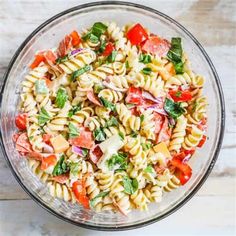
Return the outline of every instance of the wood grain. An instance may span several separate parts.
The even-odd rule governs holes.
[[[217,69],[223,88],[226,104],[226,126],[223,146],[219,158],[213,171],[206,183],[192,200],[176,213],[159,223],[129,233],[133,235],[142,235],[146,233],[150,235],[161,235],[168,234],[175,235],[179,234],[184,235],[207,235],[211,234],[218,235],[232,235],[236,233],[235,224],[235,199],[236,191],[235,187],[236,163],[236,81],[236,62],[235,58],[236,50],[236,0],[192,0],[188,1],[180,0],[138,0],[132,1],[152,7],[174,18],[186,27],[202,43]],[[2,155],[0,153],[0,235],[82,235],[114,235],[110,233],[103,233],[82,229],[63,222],[55,218],[33,203],[20,187],[10,172]],[[0,0],[0,86],[2,82],[2,77],[12,56],[17,48],[30,33],[40,24],[57,13],[66,9],[89,1],[36,0],[32,1],[28,0],[21,1],[17,0]],[[117,236],[125,233],[116,233]]]

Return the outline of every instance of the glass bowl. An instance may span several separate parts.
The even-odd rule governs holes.
[[[174,20],[160,12],[144,6],[131,3],[113,2],[100,2],[81,5],[62,12],[48,20],[37,28],[23,43],[19,48],[13,57],[5,74],[3,87],[1,93],[1,144],[3,153],[15,177],[25,191],[40,205],[48,211],[58,217],[66,221],[83,227],[100,230],[121,230],[141,227],[160,220],[174,212],[186,203],[197,191],[208,177],[214,165],[220,150],[223,137],[225,116],[223,94],[218,76],[214,67],[206,52],[197,40],[182,26]],[[191,165],[193,170],[193,174],[191,180],[187,184],[172,192],[165,195],[161,203],[149,206],[149,211],[140,212],[135,210],[127,217],[120,214],[108,213],[96,213],[90,210],[86,210],[77,204],[73,205],[69,203],[51,197],[45,187],[29,169],[26,160],[18,155],[12,140],[12,136],[16,130],[14,123],[14,118],[17,113],[17,109],[19,98],[20,84],[27,72],[27,66],[31,61],[36,51],[53,47],[67,34],[75,29],[80,30],[90,26],[97,21],[114,21],[121,25],[132,23],[139,22],[146,27],[152,32],[169,39],[176,36],[181,37],[183,41],[184,49],[187,53],[194,69],[200,74],[206,76],[206,83],[204,89],[209,101],[208,112],[208,123],[209,125],[207,134],[209,138],[203,148],[198,150],[191,160]]]

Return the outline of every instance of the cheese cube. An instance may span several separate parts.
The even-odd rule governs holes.
[[[55,153],[60,153],[65,151],[69,148],[69,144],[66,140],[62,135],[58,135],[58,136],[51,138],[50,141],[54,149]]]
[[[154,150],[157,154],[157,152],[161,153],[167,158],[171,158],[171,155],[168,149],[166,144],[163,142],[160,143],[153,147]]]

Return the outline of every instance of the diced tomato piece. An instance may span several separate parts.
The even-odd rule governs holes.
[[[198,145],[196,146],[198,147],[202,147],[206,141],[207,137],[208,136],[204,135],[203,136]]]
[[[93,91],[91,90],[92,91],[87,91],[87,96],[88,100],[89,100],[96,105],[101,106],[102,106],[100,102],[96,96],[95,95]]]
[[[200,124],[197,125],[197,127],[203,131],[206,131],[207,129],[207,119],[206,117],[202,118],[201,122],[200,123]]]
[[[90,150],[90,158],[92,161],[92,162],[96,164],[102,156],[103,154],[102,150],[100,149],[99,145],[95,145],[93,149]]]
[[[128,90],[126,100],[125,98],[126,103],[129,103],[137,105],[141,105],[143,102],[142,94],[142,90],[140,88],[130,87]]]
[[[165,119],[163,123],[159,134],[157,138],[157,143],[162,142],[169,141],[171,135],[170,130],[168,126],[168,119],[166,116]]]
[[[91,208],[89,206],[89,199],[86,195],[86,190],[84,182],[84,180],[79,180],[75,181],[72,185],[72,190],[78,202],[83,205],[83,206],[87,209]]]
[[[109,56],[112,52],[114,49],[114,47],[112,43],[110,42],[106,45],[105,49],[102,54],[104,56]]]
[[[35,54],[35,59],[34,60],[30,66],[31,69],[33,69],[37,67],[38,67],[41,62],[45,62],[45,57],[41,54],[37,54],[36,56]]]
[[[49,145],[51,145],[50,139],[52,138],[52,135],[48,134],[43,134],[43,142]]]
[[[25,113],[17,115],[15,119],[15,123],[18,129],[21,130],[26,130],[27,119],[28,115],[27,113]]]
[[[175,173],[177,177],[180,181],[183,186],[191,177],[192,175],[192,170],[190,166],[186,163],[182,163],[182,161],[177,158],[173,158],[170,162],[172,166],[174,166],[176,168],[176,172]]]
[[[55,176],[51,178],[53,180],[61,184],[67,183],[66,182],[69,178],[68,174],[60,174],[62,175]]]
[[[27,157],[37,160],[42,161],[43,157],[43,155],[41,153],[33,151],[32,151],[28,153],[27,156]]]
[[[71,44],[72,42],[72,46],[76,46],[79,45],[80,41],[81,43],[81,39],[77,31],[72,31],[70,34],[70,35],[72,39]]]
[[[148,35],[144,28],[143,28],[141,24],[138,23],[132,27],[127,33],[127,37],[133,46],[134,45],[139,45],[148,38]]]
[[[16,142],[16,149],[21,152],[30,152],[32,151],[32,147],[30,143],[26,132],[25,132],[21,134],[18,138]],[[25,149],[21,151],[20,149]]]
[[[80,132],[79,136],[78,136],[74,138],[69,139],[69,143],[72,145],[78,146],[84,148],[91,149],[94,145],[93,136],[91,131],[81,130],[80,131]]]
[[[166,56],[166,55],[169,50],[171,45],[168,41],[168,40],[160,38],[161,37],[155,36],[151,36],[145,41],[141,47],[141,49],[145,52],[150,53],[156,55],[160,56],[158,57],[162,57]]]
[[[155,128],[155,132],[156,134],[160,132],[163,122],[164,118],[163,120],[163,116],[155,112],[153,113],[154,115]]]
[[[186,102],[191,100],[192,99],[192,95],[190,91],[188,90],[183,90],[185,91],[179,90],[170,90],[169,93],[172,99],[176,102]]]
[[[48,167],[53,166],[57,163],[57,157],[54,155],[50,155],[46,157],[43,157],[42,159],[41,168],[42,170],[46,170]]]

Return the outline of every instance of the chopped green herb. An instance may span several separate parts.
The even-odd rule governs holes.
[[[152,144],[148,142],[149,143],[142,143],[141,146],[142,146],[144,151],[149,150],[152,146]]]
[[[69,166],[70,168],[70,174],[74,176],[76,176],[77,175],[79,171],[80,163],[78,162],[71,162]]]
[[[89,150],[85,148],[82,148],[82,153],[85,158],[88,154],[89,152]]]
[[[124,176],[123,179],[124,192],[128,194],[132,194],[136,192],[138,188],[138,183],[137,179],[133,178],[135,179],[131,179],[127,176]]]
[[[70,118],[75,114],[77,114],[75,113],[81,110],[81,105],[79,104],[77,105],[72,107],[68,113],[68,117]]]
[[[155,172],[152,166],[150,165],[148,165],[144,170],[144,172],[148,173],[152,173],[150,174],[154,173],[155,173]]]
[[[63,108],[65,104],[68,99],[68,96],[66,90],[63,88],[59,88],[57,92],[57,94],[55,102],[58,108]]]
[[[143,113],[140,117],[141,124],[143,122],[145,117],[144,117]]]
[[[42,126],[46,124],[51,118],[47,111],[46,111],[44,107],[42,107],[39,114],[38,118],[38,122],[40,126]]]
[[[108,192],[100,192],[99,194],[89,201],[91,209],[92,208],[96,207],[95,206],[96,200],[100,198],[102,198],[108,195],[110,193]]]
[[[115,105],[104,98],[102,97],[100,97],[101,102],[104,107],[108,108],[112,111],[115,111],[116,109]]]
[[[175,94],[176,97],[181,97],[182,93],[181,91],[177,91]]]
[[[128,163],[127,162],[127,154],[119,152],[118,154],[113,154],[111,158],[107,161],[107,163],[109,170],[119,169],[120,170],[126,170],[127,168]]]
[[[172,38],[171,41],[171,47],[167,54],[167,57],[174,65],[176,73],[179,74],[183,73],[183,67],[182,56],[183,52],[181,42],[181,38]]]
[[[130,67],[129,62],[127,60],[125,63],[126,69],[129,69]]]
[[[122,141],[123,141],[125,137],[123,133],[122,132],[118,132],[118,134],[120,137]]]
[[[117,55],[117,51],[113,50],[111,54],[107,57],[107,61],[110,63],[114,62]]]
[[[91,69],[91,66],[89,65],[87,65],[73,72],[71,76],[71,81],[73,81],[79,76],[83,74]]]
[[[139,58],[139,62],[141,62],[145,64],[152,62],[151,61],[151,56],[147,54],[141,54]]]
[[[102,128],[97,128],[94,132],[93,130],[93,135],[96,141],[104,141],[106,139],[106,135],[103,130]]]
[[[110,118],[111,119],[106,122],[105,127],[117,126],[118,124],[118,120],[113,116]]]
[[[46,81],[44,80],[36,80],[35,83],[35,90],[37,94],[47,94],[48,92],[49,91],[47,86],[46,85]]]
[[[75,125],[70,122],[68,126],[69,130],[69,138],[73,138],[79,136],[79,131],[75,126]]]
[[[68,55],[63,56],[65,57],[61,57],[56,59],[56,63],[59,64],[68,60],[68,58],[69,60]]]
[[[168,114],[170,116],[175,119],[182,115],[183,114],[185,110],[181,107],[181,103],[176,103],[173,101],[167,98],[166,99],[164,104],[164,108],[165,110]]]
[[[69,170],[69,164],[68,166],[65,160],[65,156],[63,154],[61,157],[54,168],[52,174],[54,175],[52,176],[57,176],[68,172]]]
[[[152,71],[152,69],[148,67],[144,67],[146,68],[143,68],[141,72],[146,75],[150,75]]]
[[[132,131],[130,135],[131,137],[136,138],[138,136],[138,132]]]
[[[98,50],[99,53],[103,53],[106,47],[106,41],[105,40],[101,40],[100,47]]]
[[[30,135],[29,140],[31,140],[35,137],[33,136],[31,136]]]

